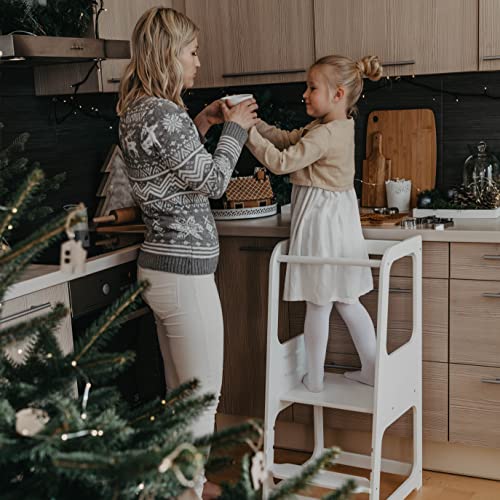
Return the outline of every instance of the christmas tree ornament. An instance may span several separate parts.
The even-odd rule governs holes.
[[[45,426],[49,420],[48,414],[44,410],[32,408],[26,408],[16,412],[16,432],[24,436],[33,436],[39,433]]]
[[[265,461],[264,453],[261,451],[259,451],[252,456],[251,475],[252,483],[254,490],[258,491],[262,485],[268,481],[269,477],[269,473],[266,468]]]
[[[194,446],[188,443],[182,443],[174,449],[171,453],[164,458],[158,467],[158,471],[162,474],[169,470],[173,471],[179,483],[187,488],[193,488],[195,485],[195,478],[201,474],[203,470],[203,456]],[[183,451],[189,453],[195,466],[195,472],[192,479],[186,478],[181,470],[177,465],[175,461]]]
[[[87,251],[82,247],[82,241],[76,241],[72,223],[78,216],[78,213],[85,207],[81,204],[80,204],[68,214],[66,221],[66,226],[65,230],[69,240],[61,245],[60,256],[60,268],[61,272],[67,273],[72,275],[77,274],[81,274],[85,272]]]

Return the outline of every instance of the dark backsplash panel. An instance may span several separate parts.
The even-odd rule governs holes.
[[[381,109],[430,108],[435,112],[438,146],[437,185],[443,188],[460,182],[463,162],[478,141],[485,140],[493,153],[500,153],[500,101],[489,99],[483,96],[460,96],[464,94],[483,94],[485,85],[489,94],[500,96],[500,72],[488,72],[429,76],[383,82],[383,89],[379,83],[366,82],[365,98],[359,101],[359,113],[356,123],[356,177],[360,177],[365,147],[366,119],[371,110]],[[4,123],[3,138],[4,146],[21,132],[29,132],[31,136],[25,156],[31,160],[40,162],[49,177],[65,170],[67,179],[61,190],[50,195],[50,205],[59,210],[64,204],[82,201],[87,204],[91,215],[95,209],[97,200],[95,194],[101,178],[100,170],[111,146],[117,142],[116,124],[111,130],[109,123],[77,113],[58,125],[54,116],[54,103],[52,97],[38,97],[34,95],[32,71],[28,68],[0,69],[0,122]],[[228,93],[252,92],[257,97],[272,103],[275,117],[287,123],[305,124],[310,119],[305,115],[302,100],[304,84],[284,84],[189,91],[184,97],[190,113],[194,115],[207,103]],[[78,101],[85,108],[98,107],[103,114],[113,117],[116,95],[91,94],[79,96]],[[257,161],[245,150],[237,168],[240,175],[250,173]],[[62,104],[57,104],[58,115],[62,116],[69,109]],[[288,111],[287,115],[277,112],[280,108]],[[452,96],[442,91],[452,92]]]
[[[2,141],[4,146],[8,145],[16,136],[24,132],[30,132],[30,137],[24,155],[32,162],[38,161],[48,178],[60,172],[66,172],[66,180],[58,192],[50,192],[49,203],[58,212],[66,204],[83,201],[92,213],[98,201],[95,196],[101,177],[100,170],[112,144],[117,143],[117,126],[100,119],[91,118],[80,113],[72,114],[61,124],[56,124],[54,112],[57,108],[58,119],[62,118],[71,108],[61,102],[56,104],[52,97],[38,97],[34,96],[33,71],[28,68],[11,68],[3,70],[0,65],[0,121],[4,126],[2,133]],[[106,117],[115,118],[114,106],[117,96],[111,95],[94,94],[78,96],[78,101],[86,110],[96,106]]]

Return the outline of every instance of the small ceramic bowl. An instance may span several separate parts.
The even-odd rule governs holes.
[[[227,102],[230,106],[234,106],[248,99],[252,99],[253,98],[253,94],[238,94],[234,95],[226,96],[220,99],[223,100]]]

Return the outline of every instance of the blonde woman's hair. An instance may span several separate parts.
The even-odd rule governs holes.
[[[347,115],[350,117],[356,114],[357,111],[356,104],[363,90],[363,77],[376,81],[380,79],[383,73],[383,68],[377,56],[367,56],[357,61],[355,61],[347,57],[336,55],[329,55],[318,60],[313,64],[311,68],[315,68],[322,69],[329,82],[331,88],[335,89],[342,86],[346,91],[347,105]]]
[[[169,99],[178,105],[184,107],[181,95],[183,84],[183,70],[179,57],[181,50],[194,40],[199,33],[199,29],[187,16],[170,8],[154,7],[145,12],[138,21],[134,29],[131,41],[132,57],[126,68],[120,85],[117,112],[119,116],[123,115],[129,106],[138,98],[144,96],[150,96]]]

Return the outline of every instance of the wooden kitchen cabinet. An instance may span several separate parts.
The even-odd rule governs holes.
[[[457,363],[500,367],[500,282],[492,281],[460,280],[451,279],[450,284],[450,362]]]
[[[477,446],[500,448],[500,427],[498,423],[500,419],[500,368],[461,365],[457,364],[450,364],[450,442],[455,442]]]
[[[484,280],[489,280],[500,281],[500,244],[490,243],[452,243],[450,254],[450,277],[457,279]]]
[[[316,54],[317,58],[333,53],[346,55],[356,60],[367,55],[379,55],[387,75],[425,74],[477,70],[477,53],[478,21],[477,0],[420,0],[416,2],[412,0],[334,0],[314,0]]]
[[[186,14],[199,26],[201,31],[199,36],[201,65],[195,83],[196,87],[212,87],[234,85],[305,81],[307,68],[314,62],[314,39],[313,0],[185,0]]]
[[[479,0],[479,71],[500,70],[500,32],[498,28],[498,21],[500,14],[500,3],[496,0]]]
[[[224,367],[222,393],[219,412],[229,414],[263,418],[264,414],[265,392],[268,292],[268,278],[269,262],[272,251],[279,239],[269,238],[221,237],[220,242],[220,258],[216,276],[216,280],[221,301],[224,320]],[[288,338],[288,323],[286,302],[280,308],[280,340]]]
[[[0,328],[9,328],[19,323],[31,320],[44,314],[47,314],[56,303],[63,303],[68,309],[68,314],[60,323],[55,332],[56,337],[63,352],[66,354],[73,350],[73,339],[69,306],[70,308],[68,285],[64,283],[6,301],[2,306],[0,318]],[[18,362],[23,360],[25,353],[23,350],[28,342],[27,338],[11,346],[6,349],[14,360]]]
[[[184,13],[184,0],[106,0],[106,12],[102,13],[99,19],[99,24],[100,36],[107,39],[131,40],[133,30],[138,20],[145,11],[152,7],[160,6],[173,8]],[[129,61],[127,60],[116,60],[110,59],[101,62],[102,92],[118,92],[121,77]]]
[[[99,15],[99,37],[104,39],[125,40],[130,40],[133,30],[137,21],[144,12],[150,8],[156,6],[172,7],[184,13],[184,0],[106,0],[105,5],[106,10]],[[34,71],[35,83],[35,91],[37,95],[63,95],[72,94],[74,90],[71,85],[83,80],[91,68],[93,63],[71,63],[67,64],[35,67]],[[99,63],[89,75],[86,82],[78,90],[78,94],[109,92],[118,92],[122,74],[129,61],[128,59],[107,59]]]

